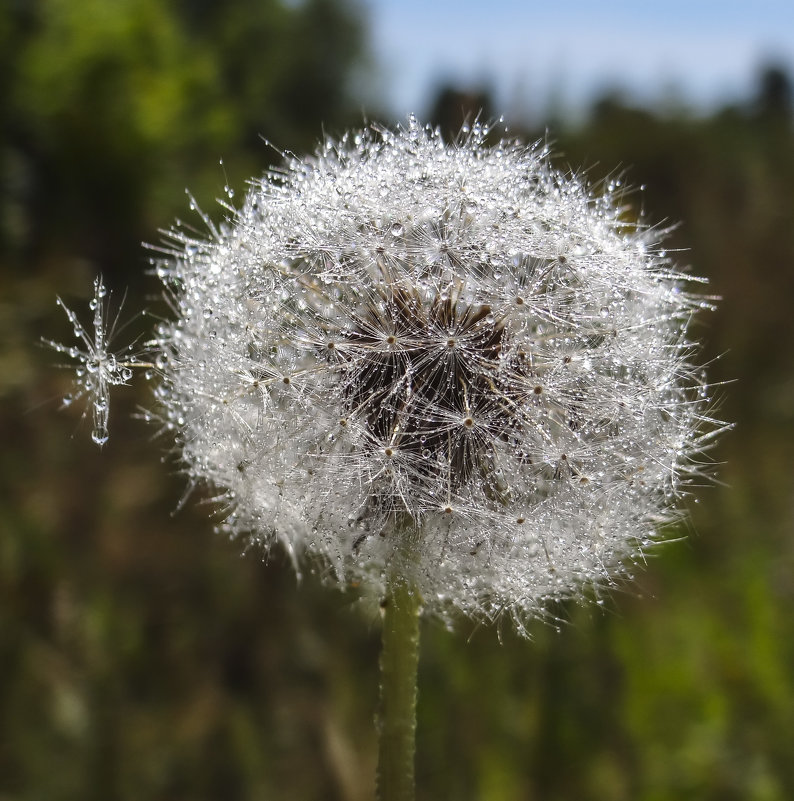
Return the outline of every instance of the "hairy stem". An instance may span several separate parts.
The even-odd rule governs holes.
[[[419,649],[419,615],[421,604],[419,593],[403,578],[393,575],[385,600],[382,638],[380,703],[378,716],[379,746],[377,778],[377,798],[381,801],[414,801],[414,777],[417,685],[417,672]]]

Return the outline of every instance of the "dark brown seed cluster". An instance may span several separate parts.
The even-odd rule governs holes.
[[[397,452],[411,461],[413,482],[442,478],[452,492],[459,490],[475,474],[487,483],[492,459],[494,441],[519,423],[514,412],[518,400],[515,382],[505,379],[500,356],[507,343],[504,326],[488,305],[468,305],[451,292],[440,292],[428,299],[421,297],[415,289],[391,283],[366,307],[346,339],[345,349],[351,356],[344,369],[344,389],[347,415],[363,421],[374,448],[381,448],[387,457]]]

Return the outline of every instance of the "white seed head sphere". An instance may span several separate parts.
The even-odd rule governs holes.
[[[519,622],[542,612],[547,602],[610,583],[659,539],[658,528],[675,517],[674,503],[694,473],[708,398],[685,328],[701,300],[682,289],[685,281],[658,246],[659,234],[628,218],[608,186],[598,196],[582,181],[553,170],[543,149],[505,142],[487,147],[485,126],[476,126],[452,146],[412,119],[403,129],[371,131],[325,143],[312,159],[292,161],[253,185],[240,210],[206,240],[176,229],[170,254],[157,265],[174,298],[175,318],[157,331],[162,379],[156,392],[190,478],[217,488],[227,509],[226,528],[269,547],[279,542],[298,563],[308,562],[334,580],[379,586],[390,571],[403,571],[423,595],[425,611],[448,619],[457,612],[488,621],[507,611]]]

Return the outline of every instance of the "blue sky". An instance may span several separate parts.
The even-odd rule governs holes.
[[[706,110],[727,101],[746,98],[754,87],[759,66],[772,61],[787,66],[794,76],[794,1],[775,0],[744,2],[693,0],[590,2],[559,0],[544,3],[513,0],[360,0],[369,18],[372,55],[378,68],[378,85],[389,109],[399,118],[411,111],[424,112],[438,83],[447,79],[465,85],[485,85],[495,93],[498,111],[510,117],[541,117],[555,95],[569,113],[581,112],[595,95],[611,87],[622,87],[633,100],[655,103],[674,93],[690,107]]]

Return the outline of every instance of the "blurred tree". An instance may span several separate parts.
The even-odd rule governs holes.
[[[477,119],[488,122],[493,118],[493,106],[489,92],[483,89],[476,89],[466,90],[451,86],[444,86],[438,92],[435,100],[431,107],[428,121],[434,126],[438,126],[445,140],[452,141],[458,136],[464,124],[470,124]]]
[[[791,123],[792,107],[792,84],[787,72],[780,66],[768,66],[762,71],[760,76],[758,94],[755,104],[757,115],[767,122],[787,125]]]
[[[53,252],[69,252],[89,260],[107,274],[140,266],[140,242],[187,205],[181,191],[187,186],[204,203],[209,203],[226,180],[217,162],[208,163],[209,153],[223,158],[232,179],[257,173],[273,156],[258,137],[298,150],[310,147],[322,126],[346,126],[354,110],[349,91],[350,76],[362,53],[362,27],[353,7],[336,0],[310,0],[297,6],[277,0],[231,0],[222,4],[190,0],[128,0],[111,4],[101,0],[38,0],[4,5],[0,15],[1,66],[0,139],[4,175],[0,259],[33,268]]]

